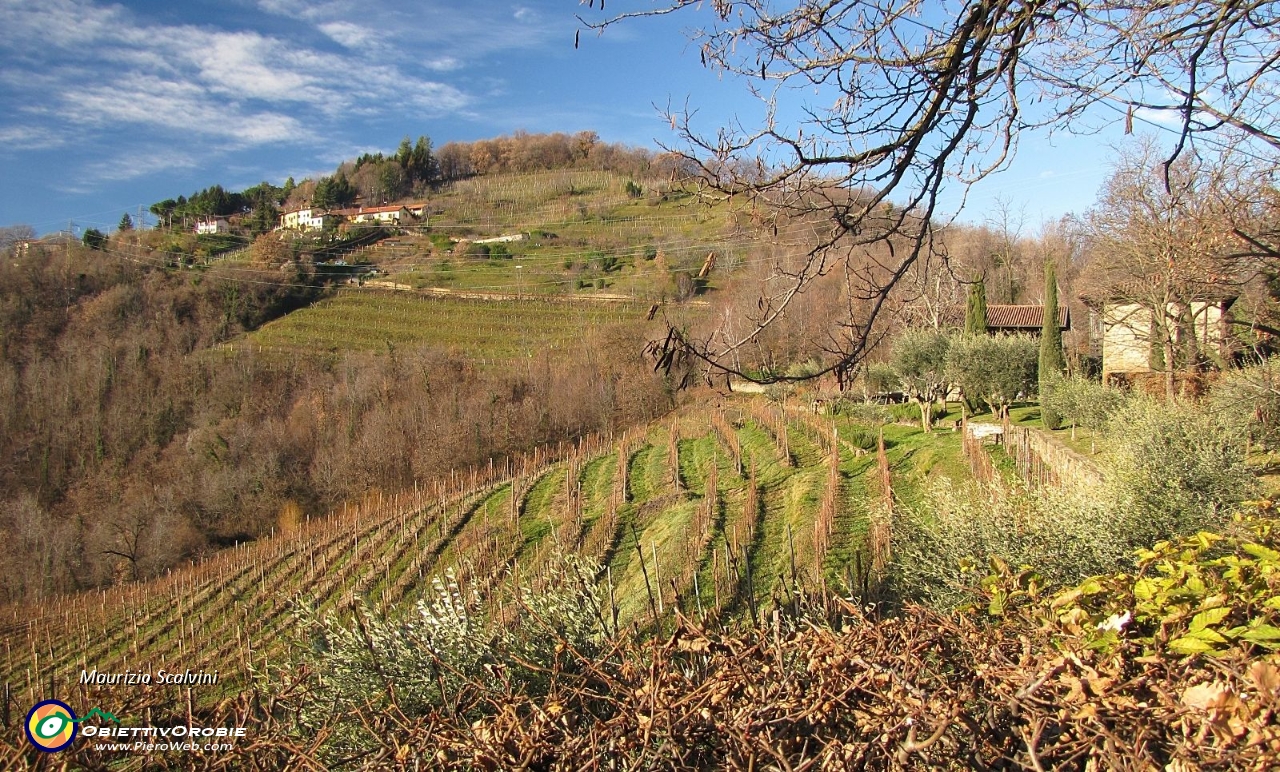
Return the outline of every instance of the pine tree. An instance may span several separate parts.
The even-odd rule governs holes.
[[[118,225],[118,230],[122,232],[132,230],[134,226],[133,221],[129,214],[126,212],[122,217]]]
[[[970,285],[968,295],[964,331],[966,335],[983,335],[987,333],[987,306],[984,279],[979,279]]]
[[[408,169],[412,183],[428,183],[432,181],[434,176],[434,162],[430,138],[420,135],[410,154],[410,161]]]
[[[1063,417],[1055,411],[1045,408],[1043,396],[1065,370],[1065,366],[1062,347],[1062,335],[1058,320],[1059,312],[1058,291],[1055,267],[1051,260],[1045,265],[1045,293],[1038,372],[1039,390],[1042,397],[1041,417],[1046,428],[1056,429],[1061,426]]]

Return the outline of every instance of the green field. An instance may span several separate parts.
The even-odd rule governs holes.
[[[596,171],[558,171],[524,175],[481,177],[449,184],[431,198],[429,223],[396,236],[394,247],[373,248],[355,257],[377,266],[388,281],[413,287],[530,295],[623,295],[651,301],[678,296],[681,291],[678,274],[697,275],[709,253],[715,253],[720,270],[712,274],[702,291],[714,290],[718,282],[750,253],[753,244],[745,216],[727,203],[705,201],[664,181],[640,180],[640,196],[627,195],[627,184],[635,181],[621,174]],[[481,247],[470,242],[504,236],[520,239]],[[479,253],[492,248],[492,257]]]
[[[507,360],[570,347],[597,332],[641,325],[645,308],[627,303],[563,302],[524,300],[489,300],[443,297],[426,297],[408,293],[367,289],[345,291],[274,321],[247,335],[244,342],[261,349],[316,353],[383,352],[429,347],[461,353],[478,362]]]

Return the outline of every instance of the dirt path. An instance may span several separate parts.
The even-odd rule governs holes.
[[[635,296],[615,293],[571,294],[548,295],[525,293],[507,293],[467,290],[458,290],[432,287],[416,289],[407,284],[384,280],[373,280],[363,282],[362,287],[394,291],[412,292],[426,296],[446,297],[490,301],[501,301],[524,300],[548,302],[579,303],[644,303],[649,301]],[[686,305],[709,305],[705,300],[686,301]]]

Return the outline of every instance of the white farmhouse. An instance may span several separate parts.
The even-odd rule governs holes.
[[[1134,375],[1162,371],[1152,365],[1161,342],[1156,339],[1152,308],[1143,303],[1126,300],[1108,299],[1102,302],[1094,301],[1095,327],[1094,334],[1101,337],[1102,368],[1104,381],[1131,379]],[[1173,333],[1175,346],[1182,346],[1188,337],[1194,336],[1198,351],[1224,356],[1230,353],[1230,309],[1236,297],[1228,296],[1223,298],[1203,299],[1190,302],[1184,307],[1170,302],[1163,314],[1168,321],[1179,320]]]
[[[335,213],[309,207],[285,212],[281,216],[281,228],[302,231],[323,229],[327,224],[340,222],[341,218]]]
[[[219,234],[225,234],[230,232],[231,228],[229,223],[225,218],[218,217],[216,218],[204,218],[197,222],[195,232],[200,235]]]
[[[341,210],[335,213],[347,218],[352,223],[363,224],[367,223],[386,224],[398,224],[410,217],[421,218],[425,212],[425,204],[419,203],[412,203],[372,207],[363,207]]]

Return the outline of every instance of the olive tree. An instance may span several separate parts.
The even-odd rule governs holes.
[[[1078,426],[1098,433],[1106,426],[1108,419],[1125,403],[1125,394],[1117,389],[1081,376],[1054,373],[1041,378],[1041,405],[1043,410],[1051,410],[1060,416],[1064,422],[1071,426],[1073,440]]]
[[[1022,336],[996,335],[992,336],[961,336],[954,341],[949,351],[948,375],[960,389],[970,407],[975,409],[983,405],[1000,410],[1034,390],[1037,380],[1038,347],[1032,339]]]
[[[931,431],[933,404],[945,396],[949,388],[948,356],[951,340],[948,334],[941,331],[923,329],[906,331],[895,341],[892,352],[891,365],[904,391],[920,406],[922,427],[925,432]]]

